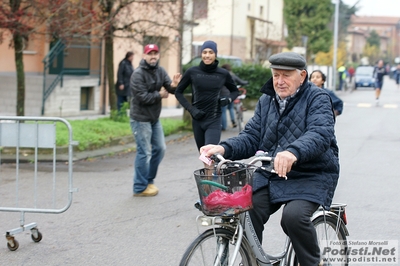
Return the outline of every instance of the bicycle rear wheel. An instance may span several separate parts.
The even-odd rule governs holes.
[[[348,252],[347,238],[344,226],[340,221],[338,224],[338,218],[333,217],[329,216],[317,216],[313,221],[317,234],[319,246],[321,251],[321,258],[324,266],[337,265],[348,266],[347,258],[348,259],[347,251]],[[327,250],[338,250],[341,252],[332,256]]]
[[[195,239],[185,252],[179,265],[182,266],[221,266],[226,266],[231,265],[230,257],[233,253],[235,246],[231,242],[233,235],[232,231],[222,228],[216,228],[215,231],[212,229],[207,230]],[[239,266],[255,266],[251,262],[251,254],[244,243],[243,240],[237,256],[233,264]]]
[[[344,225],[337,223],[338,219],[330,216],[324,216],[322,215],[317,217],[312,221],[316,230],[318,242],[320,248],[322,265],[325,266],[337,265],[348,266],[347,259],[347,240],[345,230],[343,227]],[[293,248],[292,244],[289,245],[287,261],[288,260],[287,265],[292,266],[299,266],[298,260]],[[326,252],[326,248],[330,248],[336,250],[340,249],[344,251],[344,255],[332,257]]]

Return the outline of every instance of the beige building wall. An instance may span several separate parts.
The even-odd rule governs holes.
[[[363,49],[370,32],[374,30],[378,33],[381,38],[381,53],[386,52],[390,58],[390,59],[394,59],[394,57],[400,56],[400,28],[397,26],[400,25],[400,17],[389,17],[367,16],[354,16],[354,14],[351,18],[351,23],[348,28],[349,35],[354,35],[349,38],[353,38],[352,45],[348,45],[348,54],[353,54],[354,53],[358,55],[362,53]],[[357,42],[362,42],[364,45],[357,44]],[[361,40],[363,36],[365,40]],[[363,35],[359,34],[363,32]]]
[[[24,68],[25,72],[34,73],[43,73],[43,65],[42,61],[48,50],[48,45],[45,44],[45,36],[32,36],[26,46],[23,52],[24,56]],[[2,44],[0,44],[0,72],[16,72],[15,60],[14,49],[9,46],[11,40],[11,36],[9,34],[5,34],[5,38]]]
[[[232,55],[240,57],[244,60],[251,62],[256,58],[259,51],[259,46],[265,46],[262,41],[270,40],[283,41],[283,0],[228,0],[230,1],[208,0],[208,8],[207,17],[194,20],[200,25],[193,27],[193,40],[192,44],[198,45],[207,40],[211,39],[218,43],[218,54],[223,55]]]
[[[160,58],[159,65],[165,69],[169,75],[172,81],[173,75],[180,72],[179,67],[179,43],[165,36],[159,45],[160,53]],[[134,51],[134,56],[133,63],[134,69],[138,68],[140,62],[143,57],[143,52],[144,46],[139,43],[124,39],[115,39],[114,50],[114,72],[115,76],[114,79],[116,83],[117,77],[118,66],[120,62],[125,56],[126,52],[130,51]],[[168,98],[163,99],[163,107],[173,107],[177,106],[177,101],[174,95],[170,94]],[[171,33],[172,36],[176,36]]]
[[[103,110],[109,111],[108,104],[105,108],[104,102],[108,103],[108,85],[104,77],[104,48],[101,57],[93,51],[90,55],[90,70],[100,70],[102,74],[95,74],[92,76],[65,76],[63,87],[58,85],[46,101],[45,110],[45,115],[78,115],[83,112],[80,110],[81,88],[91,87],[89,110],[93,113],[102,113]],[[24,64],[26,91],[26,101],[25,105],[26,115],[40,115],[41,111],[43,90],[43,65],[42,61],[49,51],[49,44],[44,36],[36,37],[32,36],[24,51]],[[3,96],[0,108],[0,114],[15,115],[16,103],[16,71],[14,55],[14,49],[9,47],[9,42],[11,37],[6,35],[4,41],[0,46],[0,94]],[[161,54],[160,65],[165,68],[172,78],[173,74],[179,72],[180,63],[179,52],[179,37],[176,41],[177,31],[171,30],[162,32],[153,27],[152,32],[147,30],[146,34],[156,36],[164,36],[160,46]],[[133,65],[137,68],[142,57],[143,46],[139,42],[129,39],[115,40],[114,51],[114,65],[115,81],[119,62],[123,59],[127,51],[132,51],[135,53]],[[163,100],[163,105],[169,107],[174,107],[178,104],[174,95],[170,95],[169,98]],[[69,58],[69,60],[79,60],[80,58]],[[174,5],[174,8],[179,8],[179,5]],[[71,61],[73,66],[76,61]]]

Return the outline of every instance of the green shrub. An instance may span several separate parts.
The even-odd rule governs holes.
[[[130,108],[130,103],[128,102],[124,102],[120,109],[120,111],[116,110],[112,110],[110,114],[110,118],[114,121],[119,122],[129,122],[129,116],[127,116],[127,110],[131,109]]]
[[[245,86],[247,93],[245,98],[252,99],[258,99],[262,94],[260,91],[261,88],[267,81],[271,76],[271,72],[269,68],[266,68],[260,65],[245,65],[239,68],[233,68],[232,71],[239,77],[244,80],[248,80],[249,84]]]
[[[68,120],[72,128],[73,140],[79,142],[78,149],[81,150],[85,150],[90,147],[95,148],[99,148],[108,145],[114,139],[128,136],[132,136],[132,133],[129,121],[125,110],[125,116],[121,115],[121,121],[117,121],[111,118],[101,118],[94,120]],[[165,136],[171,135],[184,129],[186,125],[182,119],[160,118],[160,121],[163,126]],[[68,128],[62,123],[56,123],[56,145],[60,147],[67,145],[69,141]]]

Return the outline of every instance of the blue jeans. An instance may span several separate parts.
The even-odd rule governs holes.
[[[229,111],[232,124],[236,123],[235,122],[235,114],[234,105],[232,101],[231,103],[226,106],[221,107],[222,117],[221,115],[222,130],[225,130],[227,127],[227,117],[226,110],[228,109]]]
[[[149,184],[153,184],[157,173],[158,167],[164,156],[166,147],[163,129],[159,119],[156,123],[146,122],[140,122],[131,119],[130,121],[131,127],[137,147],[134,169],[133,190],[134,193],[139,193],[145,190]]]

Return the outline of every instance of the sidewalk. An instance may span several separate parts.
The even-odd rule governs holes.
[[[161,112],[160,117],[179,117],[183,115],[184,108],[162,108]],[[89,120],[96,119],[100,118],[109,117],[109,114],[89,114],[85,115],[77,116],[64,117],[62,118],[69,120],[82,120],[87,119]]]

